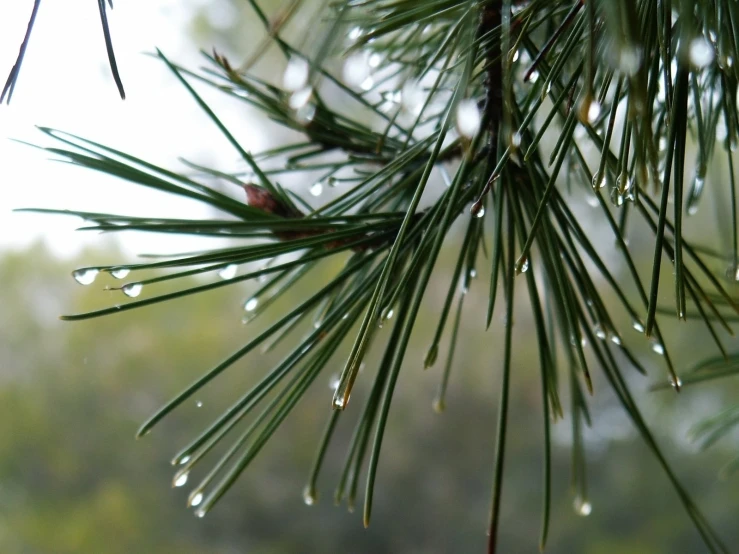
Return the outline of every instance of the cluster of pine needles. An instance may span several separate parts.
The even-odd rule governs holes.
[[[590,423],[588,399],[596,379],[606,382],[663,469],[710,552],[728,551],[680,483],[643,418],[627,383],[627,372],[647,372],[629,345],[640,333],[664,362],[656,381],[676,390],[709,380],[737,376],[739,359],[722,345],[739,315],[739,301],[726,290],[739,275],[734,152],[739,141],[738,81],[739,3],[732,0],[377,0],[323,1],[320,38],[297,49],[287,37],[301,1],[291,0],[272,18],[251,0],[255,16],[265,25],[266,41],[240,66],[219,53],[205,54],[206,67],[193,72],[156,53],[246,164],[230,171],[190,164],[186,171],[169,170],[97,142],[42,127],[59,144],[44,150],[73,164],[206,205],[222,216],[211,219],[175,219],[57,210],[86,219],[88,231],[170,233],[230,239],[234,245],[116,266],[80,268],[74,278],[87,285],[102,271],[126,281],[120,288],[132,301],[63,319],[80,320],[118,313],[252,280],[259,286],[244,306],[249,320],[260,317],[300,280],[313,286],[311,294],[272,319],[263,331],[183,390],[142,425],[138,435],[148,434],[159,421],[244,357],[294,337],[283,360],[174,457],[177,483],[225,440],[232,445],[193,490],[188,501],[202,517],[231,487],[343,345],[351,346],[336,387],[305,492],[306,503],[316,500],[316,483],[331,439],[345,410],[360,410],[334,497],[353,506],[362,473],[366,474],[363,520],[369,524],[380,452],[400,368],[416,366],[406,350],[444,245],[454,244],[454,267],[424,365],[434,365],[445,340],[450,342],[434,407],[442,411],[466,294],[479,269],[488,277],[487,325],[497,310],[505,319],[492,488],[489,549],[495,551],[503,485],[512,362],[516,352],[514,309],[517,301],[532,317],[540,371],[544,463],[541,547],[546,543],[551,502],[551,424],[569,415],[573,430],[573,490],[581,513],[588,513],[583,426]],[[260,153],[247,152],[192,84],[208,85],[251,106],[304,138]],[[710,166],[727,163],[726,182],[710,184],[730,211],[730,251],[693,244],[682,235],[687,219],[701,207]],[[718,356],[687,369],[673,359],[661,322],[672,317],[706,326]],[[701,424],[696,432],[706,446],[715,443],[739,422],[737,405]],[[638,269],[626,236],[635,221],[649,230],[654,253],[652,267]],[[257,77],[252,68],[266,51],[284,54],[286,73],[276,83]],[[573,204],[576,195],[600,209],[597,230],[583,228]],[[163,283],[195,275],[212,278],[189,288],[137,297]],[[675,305],[659,305],[658,299],[671,265]],[[358,379],[370,383],[365,404],[355,407],[349,399]],[[309,280],[328,259],[337,269],[326,283]],[[308,197],[277,182],[286,175],[303,181]],[[380,362],[358,374],[369,351],[378,351]],[[234,193],[217,191],[206,183],[213,179],[234,185]],[[615,246],[605,254],[592,237],[607,235]],[[105,3],[100,1],[111,63],[118,82],[104,13]],[[293,337],[306,321],[314,322],[306,336]],[[738,457],[725,466],[726,474],[739,467]],[[455,224],[464,228],[461,238],[450,231]],[[627,331],[615,321],[632,321]],[[384,338],[374,340],[384,323]]]

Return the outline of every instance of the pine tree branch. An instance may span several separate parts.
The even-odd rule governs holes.
[[[312,56],[290,45],[285,30],[251,2],[273,43],[306,74],[297,85],[276,84],[235,68],[215,51],[208,68],[196,73],[159,56],[252,172],[188,165],[188,173],[168,170],[107,146],[42,128],[63,146],[46,150],[74,164],[197,202],[223,215],[207,219],[147,218],[79,211],[70,213],[85,219],[84,230],[161,232],[229,238],[242,243],[131,264],[81,268],[73,276],[88,285],[101,270],[126,280],[129,270],[137,278],[114,288],[134,297],[151,287],[153,296],[67,318],[80,319],[121,312],[261,277],[264,281],[245,305],[245,322],[263,315],[298,282],[331,256],[333,276],[261,333],[170,400],[140,428],[143,435],[205,385],[257,348],[284,345],[306,321],[318,325],[288,348],[289,354],[177,455],[177,481],[224,441],[232,444],[190,496],[189,503],[203,516],[229,489],[344,343],[355,341],[333,396],[333,408],[346,409],[355,381],[371,380],[370,392],[353,435],[335,496],[353,508],[364,463],[368,465],[363,520],[369,524],[381,451],[397,380],[431,279],[455,221],[466,216],[464,238],[457,244],[424,366],[432,367],[447,333],[451,342],[434,407],[443,407],[467,292],[484,256],[489,267],[488,327],[501,298],[506,319],[488,549],[495,552],[501,514],[509,407],[518,333],[513,328],[514,296],[530,310],[536,336],[525,340],[538,350],[544,443],[541,549],[548,537],[553,483],[550,423],[572,417],[572,485],[577,513],[589,514],[585,425],[592,423],[589,395],[607,383],[658,462],[711,552],[727,550],[680,484],[630,393],[623,361],[640,375],[653,372],[619,322],[626,318],[661,360],[670,389],[737,375],[735,355],[723,348],[722,336],[739,317],[739,302],[714,271],[719,262],[729,264],[731,282],[736,276],[738,223],[732,146],[739,141],[739,119],[735,108],[738,11],[733,2],[657,3],[646,0],[591,1],[433,0],[422,2],[381,0],[331,4],[326,33]],[[728,159],[733,258],[693,245],[686,231],[704,196],[704,182],[718,141]],[[300,141],[256,154],[248,152],[191,83],[195,80],[209,84],[304,136]],[[657,303],[664,255],[675,267],[675,313],[703,324],[723,357],[707,360],[688,373],[669,349],[674,337],[661,331],[665,307]],[[626,236],[636,220],[644,224],[653,246],[652,280],[648,289]],[[341,416],[330,412],[304,492],[306,503],[315,503],[317,479]],[[709,447],[739,422],[731,408],[699,427],[696,436]],[[596,206],[603,222],[595,230],[585,227],[570,198],[577,194]],[[191,275],[217,275],[220,280],[172,292],[157,293],[157,287]],[[361,64],[359,83],[336,76],[333,54]],[[691,134],[696,135],[696,174],[687,191],[682,177]],[[247,201],[211,189],[201,178],[223,180],[246,190]],[[299,176],[311,193],[304,197],[277,182],[286,174]],[[382,363],[358,378],[366,353],[380,348]],[[615,242],[615,252],[600,247],[594,235],[609,235]],[[340,47],[335,36],[345,28],[353,43]],[[345,110],[328,95],[337,92],[352,105]],[[376,339],[381,325],[391,326],[387,342]],[[437,173],[447,184],[436,191],[429,184]],[[527,303],[516,281],[525,273]],[[340,186],[328,201],[319,196],[334,185]],[[291,1],[287,13],[292,16],[299,2]],[[613,263],[625,264],[623,278]],[[723,125],[726,139],[715,138]]]

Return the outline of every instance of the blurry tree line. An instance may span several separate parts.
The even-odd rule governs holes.
[[[212,513],[200,521],[184,508],[187,487],[171,489],[173,470],[168,458],[204,427],[236,394],[271,368],[277,354],[251,355],[145,440],[134,442],[135,429],[158,405],[257,330],[252,325],[239,325],[250,284],[240,291],[229,288],[137,312],[87,322],[63,323],[55,316],[100,304],[100,287],[118,285],[100,278],[91,288],[58,278],[83,263],[121,258],[113,246],[99,252],[86,252],[77,260],[56,260],[40,244],[25,253],[5,253],[0,261],[0,380],[0,553],[285,553],[470,552],[482,549],[492,456],[495,402],[489,401],[499,362],[481,357],[491,350],[474,321],[460,331],[471,336],[454,364],[446,412],[437,415],[430,405],[440,375],[432,371],[420,376],[424,344],[420,341],[414,350],[418,363],[401,382],[380,473],[375,525],[365,531],[358,519],[333,506],[331,493],[351,430],[350,421],[339,427],[340,439],[329,454],[318,504],[308,509],[300,495],[327,414],[330,374],[321,377],[252,467]],[[701,553],[703,545],[653,458],[629,430],[627,419],[596,419],[588,447],[591,512],[586,522],[574,512],[566,489],[569,467],[569,419],[556,424],[555,478],[553,530],[548,553]],[[531,360],[531,371],[520,371],[531,383],[518,383],[512,407],[517,431],[511,437],[510,478],[505,487],[501,552],[513,552],[537,527],[540,509],[541,440],[536,365]],[[695,455],[687,453],[683,429],[661,439],[670,458],[679,458],[679,476],[730,545],[738,541],[739,485],[736,479],[722,483],[716,475],[729,454],[719,448]],[[715,402],[722,391],[695,387],[678,396],[653,392],[666,402],[651,415],[652,428],[674,429],[680,402]],[[608,394],[598,392],[596,401],[608,403]],[[696,348],[686,333],[685,351]],[[644,392],[648,383],[642,378],[635,387]],[[299,286],[284,301],[295,301]]]

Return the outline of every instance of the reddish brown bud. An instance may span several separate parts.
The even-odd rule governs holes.
[[[277,201],[267,189],[253,184],[245,184],[244,187],[247,199],[247,203],[249,206],[267,213],[281,215],[286,211]]]

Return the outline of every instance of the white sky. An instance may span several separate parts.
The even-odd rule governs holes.
[[[170,58],[194,68],[200,61],[197,47],[186,33],[186,26],[197,0],[117,0],[109,14],[112,38],[127,98],[121,101],[109,70],[96,3],[85,0],[42,2],[11,104],[0,106],[0,248],[20,248],[41,237],[60,255],[72,255],[86,244],[100,244],[100,238],[92,233],[73,233],[81,219],[10,212],[17,207],[44,207],[148,215],[190,215],[202,213],[199,207],[79,168],[51,161],[45,152],[12,142],[11,138],[48,146],[54,143],[33,126],[38,125],[53,127],[102,143],[172,168],[178,155],[232,168],[236,155],[160,61],[142,54],[158,47]],[[14,62],[33,6],[33,0],[14,0],[0,5],[0,88]],[[226,120],[239,122],[233,131],[247,149],[262,149],[266,142],[244,114],[233,106],[221,108],[216,101],[216,113],[230,113]],[[147,233],[124,238],[124,247],[133,251],[151,251],[163,249],[165,241]],[[193,241],[188,239],[186,250],[193,250]]]

